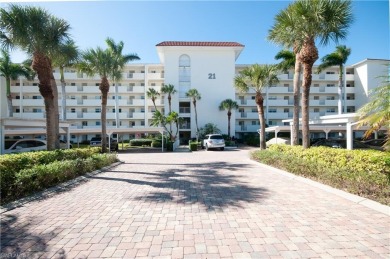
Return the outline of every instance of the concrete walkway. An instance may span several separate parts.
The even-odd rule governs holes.
[[[271,168],[249,160],[249,150],[234,150],[173,153],[142,153],[120,154],[119,158],[125,162],[105,172],[93,176],[87,181],[67,191],[56,194],[52,197],[30,202],[20,207],[1,214],[1,258],[220,258],[390,258],[390,217],[384,213],[367,207],[281,173]]]

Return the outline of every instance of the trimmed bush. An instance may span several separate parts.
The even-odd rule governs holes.
[[[195,142],[190,141],[189,144],[189,149],[192,151],[197,151],[198,149],[198,142],[195,141]]]
[[[267,150],[251,152],[252,159],[287,171],[295,174],[304,176],[324,183],[336,188],[377,201],[390,206],[390,153],[371,150],[353,150],[337,149],[325,147],[313,147],[309,149],[304,149],[300,146],[276,145],[271,145]]]
[[[153,141],[153,139],[133,139],[131,140],[130,141],[130,146],[151,146],[151,145]]]
[[[156,140],[153,140],[151,144],[151,147],[156,147],[154,148],[161,147],[162,147],[162,143],[160,139],[160,141]]]
[[[0,156],[0,164],[1,200],[1,204],[26,196],[30,194],[58,184],[65,181],[72,179],[78,176],[95,170],[111,164],[117,161],[116,154],[99,154],[99,148],[92,148],[90,149],[79,149],[63,150],[47,151],[6,155]]]

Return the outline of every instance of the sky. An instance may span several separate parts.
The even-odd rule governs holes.
[[[24,5],[32,5],[42,7],[55,16],[66,20],[71,26],[70,34],[81,50],[98,47],[105,47],[105,38],[112,37],[116,42],[124,41],[124,54],[136,53],[142,59],[133,63],[160,63],[155,45],[163,41],[230,41],[242,43],[245,47],[236,64],[268,64],[279,63],[274,58],[276,53],[283,48],[267,40],[268,33],[274,23],[275,15],[288,6],[291,1],[274,0],[270,1],[259,0],[255,1],[187,1],[31,1],[18,3]],[[354,19],[346,39],[338,43],[349,47],[352,51],[346,64],[351,65],[368,58],[379,59],[390,59],[389,0],[353,0],[352,4]],[[337,44],[333,42],[326,46],[318,46],[320,58],[334,51]],[[14,51],[11,56],[14,63],[22,62],[26,57],[21,51]],[[9,2],[1,1],[0,7],[7,8]]]

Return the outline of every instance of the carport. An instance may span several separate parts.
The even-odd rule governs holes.
[[[349,150],[353,149],[353,130],[366,130],[369,128],[366,126],[358,127],[358,115],[355,113],[350,113],[348,114],[332,115],[322,116],[318,117],[320,118],[310,119],[309,121],[310,127],[309,125],[310,132],[324,132],[327,140],[329,132],[334,131],[338,132],[345,131],[347,146]],[[293,124],[293,119],[283,120],[291,125],[287,126],[280,126],[270,127],[266,128],[266,132],[275,132],[275,137],[277,137],[278,132],[292,132]],[[377,138],[377,132],[375,132],[375,138]],[[387,130],[384,127],[380,130]],[[292,143],[292,139],[290,137],[290,143]],[[301,123],[301,118],[299,119],[300,123]]]

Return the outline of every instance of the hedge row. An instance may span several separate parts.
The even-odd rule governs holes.
[[[304,149],[300,146],[276,145],[271,145],[267,150],[251,152],[252,159],[285,170],[289,172],[316,180],[345,191],[374,200],[383,204],[390,205],[390,153],[371,150],[352,150],[337,149],[325,147],[313,147],[309,149]]]
[[[116,154],[99,154],[99,148],[92,148],[88,149],[82,149],[62,150],[25,153],[0,156],[0,164],[1,200],[1,204],[23,197],[33,193],[58,184],[111,164],[117,161]]]

